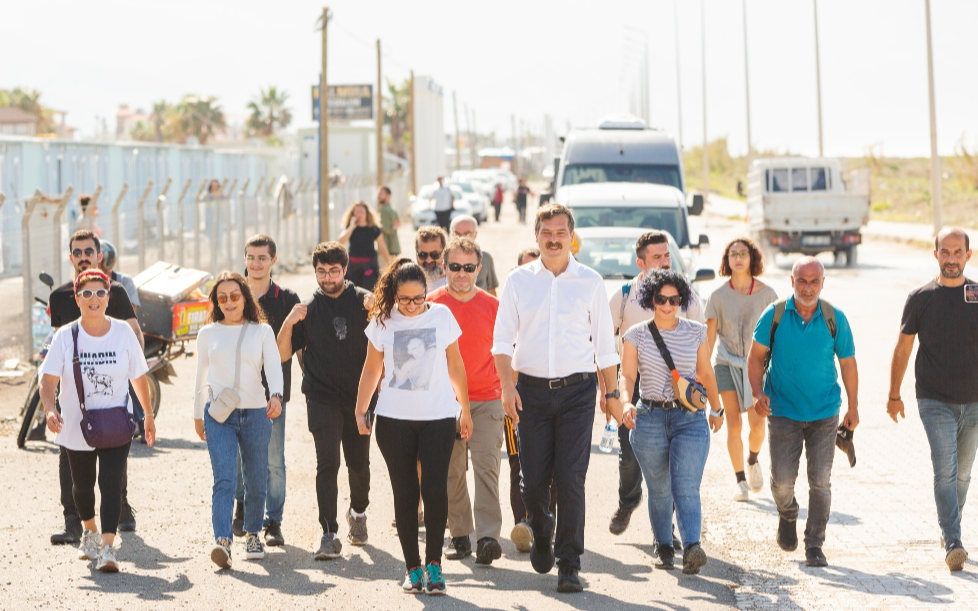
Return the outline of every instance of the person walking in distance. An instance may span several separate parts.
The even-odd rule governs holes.
[[[540,252],[539,248],[533,247],[531,248],[527,248],[521,251],[518,256],[518,267],[532,262],[540,258]]]
[[[132,439],[117,446],[109,448],[91,446],[82,431],[83,416],[88,412],[125,406],[132,419],[132,406],[129,401],[130,383],[145,405],[149,402],[149,387],[145,376],[148,368],[141,346],[131,328],[124,322],[108,317],[106,311],[110,298],[110,279],[98,269],[85,269],[74,281],[76,303],[81,311],[80,320],[57,330],[41,370],[40,394],[48,428],[58,436],[55,441],[68,457],[74,505],[85,528],[78,554],[79,559],[97,560],[96,569],[103,572],[118,572],[118,565],[113,546],[121,512],[121,487]],[[155,424],[151,410],[145,418],[145,437],[151,447],[155,440]],[[95,487],[97,479],[101,496],[101,535],[95,523]],[[55,396],[59,383],[61,391],[58,397],[62,413],[57,410]]]
[[[273,420],[281,415],[283,380],[279,354],[271,327],[264,322],[264,316],[244,277],[234,272],[223,272],[217,277],[208,297],[212,307],[208,322],[200,331],[197,340],[197,366],[194,408],[194,425],[199,438],[206,442],[213,473],[212,520],[215,542],[210,555],[212,561],[221,568],[231,568],[232,516],[239,454],[245,481],[245,559],[263,559],[265,552],[261,537],[268,473],[268,450]],[[270,394],[268,400],[260,380],[264,370]]]
[[[481,250],[481,264],[478,276],[475,283],[476,287],[485,291],[495,297],[499,284],[494,264],[493,257],[487,251]],[[468,238],[476,242],[478,234],[478,224],[475,218],[469,215],[460,215],[451,220],[451,238]]]
[[[457,431],[463,441],[469,442],[473,430],[465,371],[458,340],[462,332],[450,309],[438,303],[426,302],[426,279],[421,267],[403,256],[390,264],[379,281],[365,334],[369,341],[367,358],[360,378],[356,406],[357,425],[362,436],[368,436],[372,430],[368,410],[378,383],[382,389],[376,407],[377,444],[386,462],[393,491],[396,527],[407,571],[402,587],[405,593],[437,595],[447,592],[441,566],[441,552],[448,513],[448,475]],[[426,538],[425,562],[422,566],[418,540],[417,506],[420,496],[424,497]],[[416,469],[419,460],[422,466],[420,486]]]
[[[319,244],[313,251],[312,257],[318,288],[310,300],[294,306],[286,318],[277,339],[280,355],[283,361],[302,349],[303,377],[302,390],[306,398],[309,430],[313,436],[316,452],[316,489],[322,538],[315,560],[339,558],[343,545],[338,537],[338,477],[341,449],[345,458],[350,488],[350,506],[344,513],[348,527],[347,542],[356,546],[366,545],[368,539],[366,511],[369,503],[370,479],[369,453],[370,439],[360,435],[355,418],[358,382],[367,354],[367,339],[364,334],[368,321],[364,301],[368,293],[345,278],[349,262],[347,251],[338,241]]]
[[[401,254],[401,249],[397,230],[401,227],[401,222],[398,214],[391,202],[391,189],[385,185],[378,188],[377,195],[377,207],[380,218],[380,223],[388,253],[391,257],[395,257]]]
[[[720,266],[720,275],[731,279],[713,292],[707,305],[707,333],[711,355],[717,345],[717,354],[714,369],[716,381],[726,416],[727,430],[727,448],[736,477],[735,501],[747,502],[751,491],[757,493],[763,489],[763,475],[758,458],[765,435],[765,421],[754,410],[751,388],[747,370],[747,359],[752,343],[753,330],[761,314],[767,306],[778,299],[775,291],[758,279],[765,269],[762,254],[756,243],[748,237],[737,237],[726,246]],[[745,470],[742,434],[744,413],[748,417],[749,430],[747,466]]]
[[[349,280],[359,287],[371,292],[379,275],[378,254],[384,258],[385,263],[390,260],[383,232],[378,223],[375,215],[364,201],[354,203],[345,213],[342,222],[346,229],[338,236],[338,241],[344,245],[349,244]]]
[[[59,449],[59,470],[60,498],[63,509],[65,528],[51,536],[50,540],[52,545],[71,544],[79,542],[83,530],[72,494],[72,475],[67,452],[62,445]],[[93,231],[81,230],[74,233],[69,240],[69,258],[76,278],[86,270],[97,269],[102,260],[101,241]],[[49,305],[52,327],[58,329],[79,319],[82,313],[78,303],[73,279],[51,291]],[[124,285],[110,281],[108,302],[105,308],[105,315],[127,323],[134,333],[141,347],[143,346],[143,335]],[[120,503],[119,532],[134,531],[136,527],[135,512],[127,500],[127,467],[124,466],[120,489],[121,498]]]
[[[964,270],[972,255],[969,236],[963,229],[950,227],[939,232],[936,238],[934,255],[939,264],[939,273],[935,279],[910,293],[903,311],[900,333],[892,361],[887,412],[896,423],[905,415],[905,406],[901,396],[901,388],[916,337],[919,341],[915,365],[916,396],[919,413],[929,443],[934,476],[933,487],[946,565],[952,571],[961,571],[969,555],[962,542],[961,521],[978,444],[978,284],[966,276]]]
[[[433,192],[430,199],[432,204],[432,208],[436,215],[437,223],[444,231],[448,232],[451,218],[451,214],[454,209],[454,205],[455,197],[449,186],[444,184],[444,177],[438,176],[437,181],[438,186]]]
[[[494,217],[496,222],[500,222],[500,213],[504,198],[504,192],[501,183],[497,183],[494,189],[491,203],[494,209]]]
[[[247,272],[246,280],[273,333],[277,336],[287,315],[300,300],[295,292],[272,281],[271,272],[277,261],[277,250],[275,241],[269,235],[257,234],[247,240],[244,250],[244,260]],[[286,492],[285,429],[287,405],[290,400],[292,363],[291,358],[282,363],[283,391],[281,414],[272,421],[271,437],[268,447],[268,472],[263,524],[265,545],[270,546],[281,546],[285,543],[281,528],[283,517]],[[236,507],[232,523],[234,536],[245,537],[244,525],[245,515],[245,479],[239,455],[237,462]],[[267,379],[263,370],[261,379],[267,401],[270,397]]]
[[[828,566],[822,549],[831,505],[831,476],[841,403],[841,394],[835,362],[837,358],[848,401],[848,409],[842,419],[842,425],[851,432],[859,425],[858,400],[858,375],[853,337],[846,315],[820,297],[824,282],[824,267],[815,257],[802,257],[795,262],[791,276],[793,295],[768,306],[758,319],[748,360],[748,371],[756,415],[768,419],[771,468],[771,491],[780,517],[776,541],[784,551],[795,551],[798,543],[796,523],[800,507],[794,495],[801,451],[806,452],[809,488],[808,518],[804,536],[807,566],[814,567]]]
[[[525,224],[526,222],[526,214],[529,196],[536,196],[527,185],[525,177],[521,177],[518,182],[518,186],[514,196],[515,203],[518,211],[520,223]]]
[[[416,261],[425,273],[428,290],[433,291],[446,285],[447,281],[442,257],[447,243],[447,234],[441,227],[425,226],[418,230],[415,237],[416,255]]]
[[[559,557],[558,592],[578,592],[584,589],[578,575],[584,550],[584,495],[597,391],[595,364],[612,392],[606,396],[608,409],[620,422],[621,408],[616,385],[618,358],[603,280],[598,273],[578,263],[571,255],[575,219],[570,209],[558,204],[548,204],[537,210],[535,231],[542,258],[512,271],[504,285],[496,321],[492,351],[500,377],[504,410],[518,426],[523,484],[522,492],[534,538],[530,561],[537,572],[548,573]],[[556,521],[549,510],[551,478],[559,489],[560,505]],[[513,379],[513,371],[519,372],[516,385]]]
[[[461,559],[471,554],[472,546],[470,535],[476,533],[476,563],[486,565],[501,557],[502,550],[499,542],[502,520],[499,493],[500,450],[504,435],[500,384],[491,351],[498,299],[476,286],[483,253],[472,238],[454,238],[445,249],[448,285],[428,295],[428,301],[444,305],[452,312],[462,331],[458,344],[465,367],[473,431],[469,441],[456,439],[448,474],[449,509],[448,521],[451,537],[451,550],[445,555],[450,559]],[[466,479],[470,455],[475,484],[474,505],[470,500]]]

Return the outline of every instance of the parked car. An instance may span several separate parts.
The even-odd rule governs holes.
[[[429,184],[420,188],[417,196],[412,196],[409,200],[412,219],[414,228],[418,229],[423,226],[437,225],[437,219],[431,199],[433,193],[438,184]],[[465,214],[474,216],[470,204],[459,187],[450,184],[451,191],[455,197],[454,209],[450,218]]]
[[[490,205],[490,199],[482,193],[470,182],[451,182],[450,186],[459,188],[462,192],[464,201],[468,203],[471,211],[470,214],[476,218],[479,223],[485,222],[488,218],[487,211]]]

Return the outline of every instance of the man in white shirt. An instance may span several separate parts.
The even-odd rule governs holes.
[[[450,227],[451,213],[454,208],[454,195],[449,187],[444,185],[444,177],[437,177],[438,187],[434,191],[430,199],[433,204],[433,210],[436,215],[438,225],[447,232]]]
[[[522,493],[534,539],[530,560],[536,572],[548,573],[559,557],[557,591],[580,592],[583,588],[578,574],[584,546],[585,480],[589,462],[597,385],[595,369],[599,370],[606,386],[617,390],[606,396],[608,409],[620,422],[621,408],[616,383],[618,358],[603,280],[598,273],[578,263],[570,254],[575,222],[571,210],[557,203],[541,207],[536,214],[535,231],[542,258],[511,271],[501,294],[492,350],[502,387],[504,412],[518,425],[523,480]],[[556,523],[550,509],[550,483],[553,478],[560,493],[560,507]],[[514,369],[519,379],[514,385]]]

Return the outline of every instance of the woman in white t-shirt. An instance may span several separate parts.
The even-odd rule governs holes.
[[[213,471],[212,520],[215,542],[211,552],[211,561],[223,568],[231,568],[232,518],[237,477],[237,458],[240,454],[245,486],[245,530],[247,534],[245,557],[251,560],[264,558],[264,545],[259,535],[264,514],[268,467],[268,450],[273,420],[281,415],[284,383],[280,356],[274,335],[244,278],[235,272],[224,272],[217,278],[209,296],[211,307],[209,323],[200,330],[197,339],[197,368],[194,413],[195,428],[200,439],[206,441]],[[222,421],[213,418],[210,407],[225,389],[233,389],[240,398],[235,409]],[[264,369],[270,397],[267,401],[261,376]]]
[[[145,376],[148,366],[136,335],[127,323],[105,316],[111,282],[102,271],[91,269],[78,274],[74,284],[75,299],[81,313],[79,321],[61,327],[54,336],[51,347],[41,368],[41,397],[49,429],[58,434],[54,442],[66,449],[72,476],[72,494],[84,527],[78,558],[97,561],[97,570],[104,572],[118,572],[118,565],[113,546],[121,511],[121,485],[132,440],[118,447],[94,449],[86,442],[81,429],[82,418],[73,364],[75,349],[74,332],[77,326],[77,349],[82,375],[81,382],[87,411],[126,406],[131,415],[134,408],[129,396],[130,381],[138,399],[144,405],[149,405],[149,389]],[[147,410],[144,423],[145,439],[150,447],[154,444],[156,431],[152,410]],[[102,530],[100,535],[95,523],[95,490],[96,478],[101,496],[100,511]],[[57,409],[55,395],[59,382],[62,388],[58,397],[61,413]]]
[[[456,417],[462,439],[468,440],[472,430],[466,376],[457,341],[462,332],[450,310],[441,304],[426,302],[426,278],[423,270],[410,259],[402,257],[392,263],[378,282],[366,334],[369,340],[367,357],[360,380],[356,412],[357,423],[361,434],[369,436],[371,428],[367,414],[372,395],[380,382],[380,392],[376,407],[376,440],[387,464],[394,495],[396,526],[407,570],[403,588],[406,593],[445,594],[441,568],[441,555],[448,514],[448,469],[456,436]],[[426,558],[422,566],[419,548],[417,510],[419,498],[423,498],[425,508]],[[419,460],[421,465],[420,488],[416,466]]]

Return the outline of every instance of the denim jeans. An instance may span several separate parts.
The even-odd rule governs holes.
[[[239,452],[242,459],[245,495],[245,532],[256,533],[261,531],[265,502],[268,468],[268,449],[272,424],[264,409],[235,409],[222,424],[213,419],[205,407],[204,421],[206,440],[214,477],[212,496],[212,523],[216,540],[233,538],[232,523],[236,476],[236,462]]]
[[[705,411],[695,412],[682,408],[667,410],[653,407],[637,416],[636,427],[630,433],[631,446],[642,470],[649,492],[649,514],[655,540],[659,542],[673,541],[672,515],[675,508],[680,535],[685,548],[700,541],[702,517],[700,487],[710,445],[710,433]]]
[[[833,463],[839,415],[806,423],[782,417],[769,416],[769,443],[771,459],[771,490],[780,517],[790,521],[796,521],[800,508],[795,496],[795,482],[797,477],[802,449],[806,451],[807,474],[809,485],[808,517],[804,537],[805,548],[822,547],[830,514],[831,496],[830,476]]]
[[[282,401],[282,413],[272,421],[271,436],[268,448],[268,472],[265,505],[265,515],[263,526],[267,526],[270,520],[282,524],[286,491],[285,441],[286,403]],[[237,478],[235,498],[238,503],[243,504],[245,497],[244,480],[240,452],[237,459]]]
[[[961,517],[966,500],[978,443],[978,403],[952,404],[930,399],[918,399],[919,413],[929,442],[934,473],[934,492],[939,522],[946,546],[961,542]]]

